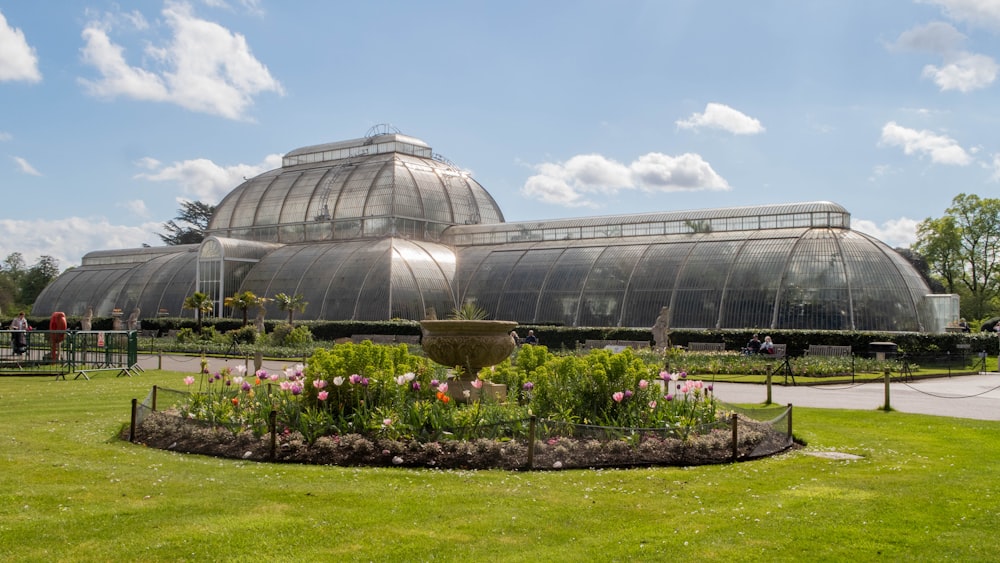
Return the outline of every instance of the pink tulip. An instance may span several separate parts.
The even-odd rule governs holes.
[[[615,392],[612,396],[612,397],[614,401],[619,403],[623,400],[625,396],[623,392]]]
[[[324,401],[328,398],[328,394],[330,394],[326,391],[319,391],[317,395],[318,400],[323,401]]]

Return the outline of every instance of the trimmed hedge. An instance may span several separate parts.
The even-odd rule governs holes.
[[[724,342],[727,350],[740,350],[755,332],[761,336],[770,335],[775,343],[785,343],[789,356],[800,356],[810,344],[823,345],[851,346],[855,354],[868,355],[870,342],[891,342],[897,344],[899,351],[914,355],[928,355],[948,353],[978,354],[983,351],[992,356],[1000,355],[1000,339],[993,333],[976,332],[966,333],[900,333],[849,331],[768,330],[751,328],[743,330],[708,330],[676,329],[670,331],[670,344],[676,346],[685,346],[691,342]],[[529,329],[534,331],[541,344],[553,350],[573,350],[583,346],[585,340],[628,340],[653,342],[651,330],[646,328],[600,327],[573,327],[546,325],[519,325],[516,330],[523,337]],[[421,335],[420,322],[396,319],[389,321],[295,321],[296,325],[307,326],[317,341],[332,341],[358,334]],[[145,330],[156,330],[162,333],[183,328],[196,328],[197,324],[193,318],[142,318],[140,327]],[[209,318],[203,320],[203,326],[212,326],[222,334],[242,327],[241,319]],[[93,330],[112,330],[114,320],[109,317],[94,318],[92,322]],[[32,327],[43,330],[48,328],[49,318],[28,318]],[[275,325],[284,323],[286,318],[265,320],[265,331],[272,332]],[[70,317],[68,321],[69,329],[80,329],[80,317]]]

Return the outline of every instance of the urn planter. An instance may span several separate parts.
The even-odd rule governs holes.
[[[423,336],[421,342],[423,350],[430,359],[442,365],[450,367],[460,366],[463,370],[460,380],[473,381],[481,369],[497,364],[508,358],[517,345],[510,333],[518,324],[514,321],[486,320],[425,320],[420,322]]]

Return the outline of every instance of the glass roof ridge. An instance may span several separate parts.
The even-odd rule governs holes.
[[[677,211],[600,216],[578,218],[465,225],[457,225],[446,230],[442,235],[454,245],[500,244],[546,240],[594,239],[685,234],[705,234],[715,232],[754,231],[793,228],[825,228],[850,229],[850,213],[841,205],[826,201],[808,202]]]

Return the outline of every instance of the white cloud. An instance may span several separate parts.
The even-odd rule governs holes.
[[[1000,30],[1000,3],[995,0],[918,0],[924,3],[941,6],[949,18],[978,26]]]
[[[564,163],[544,163],[536,166],[537,174],[528,178],[521,190],[523,196],[543,202],[571,207],[599,207],[594,195],[606,198],[625,190],[639,190],[649,192],[706,191],[730,190],[730,185],[698,154],[686,153],[676,157],[657,153],[647,153],[628,165],[623,164],[599,155],[576,155]]]
[[[917,241],[917,229],[920,222],[906,217],[893,219],[878,225],[873,221],[861,219],[852,219],[851,225],[852,229],[871,235],[894,248],[900,247],[905,248],[911,247]]]
[[[1000,67],[993,58],[980,54],[967,53],[963,52],[949,61],[944,66],[926,65],[923,71],[923,77],[932,79],[942,91],[957,90],[963,93],[987,87],[995,81]]]
[[[915,27],[900,34],[896,42],[890,46],[899,50],[924,51],[942,55],[956,51],[967,37],[950,24],[943,22],[932,22],[925,25]]]
[[[177,162],[161,168],[157,160],[149,158],[141,159],[138,163],[152,171],[138,174],[135,178],[163,182],[175,182],[180,186],[182,195],[177,198],[178,201],[187,200],[200,201],[214,205],[246,179],[256,176],[266,171],[281,167],[281,155],[273,154],[266,157],[262,163],[257,165],[238,164],[233,166],[221,166],[208,159],[194,159]]]
[[[168,2],[162,13],[172,33],[170,44],[160,47],[148,45],[144,53],[161,66],[153,69],[130,66],[125,59],[123,48],[110,40],[107,22],[92,21],[82,33],[85,44],[82,50],[83,61],[97,69],[101,77],[96,80],[80,78],[81,82],[93,96],[108,98],[123,96],[141,100],[173,103],[193,111],[217,115],[231,119],[244,119],[257,94],[267,92],[284,93],[281,84],[272,77],[266,66],[253,56],[245,37],[213,22],[197,18],[188,3]]]
[[[0,142],[4,142],[9,141],[13,139],[13,136],[9,133],[2,131],[0,131]]]
[[[991,181],[996,182],[1000,182],[1000,153],[995,153],[992,157],[992,161],[991,166],[992,170]]]
[[[42,80],[42,75],[38,67],[38,61],[34,48],[29,45],[24,34],[20,29],[10,26],[2,12],[0,12],[0,61],[0,81],[17,81],[38,82]]]
[[[889,122],[883,127],[879,144],[881,145],[902,147],[905,154],[909,155],[918,154],[929,156],[933,162],[941,164],[958,165],[964,166],[972,162],[971,156],[956,141],[945,135],[940,135],[924,130],[915,130],[900,126],[894,122]]]
[[[112,225],[105,217],[69,217],[69,218],[37,220],[33,221],[0,219],[0,258],[19,251],[24,257],[26,263],[30,265],[43,255],[52,256],[58,260],[60,270],[80,264],[83,255],[95,249],[116,249],[141,247],[143,243],[161,245],[161,241],[155,233],[162,231],[162,224],[149,222],[139,226]]]
[[[889,47],[896,49],[928,52],[941,56],[942,65],[929,64],[924,67],[922,76],[934,81],[942,91],[957,90],[963,93],[987,87],[995,81],[1000,67],[993,58],[987,55],[962,51],[960,47],[968,37],[946,22],[933,22],[926,25],[913,28],[901,34],[895,43]]]
[[[42,174],[35,169],[27,160],[21,157],[17,157],[13,157],[13,159],[22,173],[34,176],[42,176]]]
[[[703,128],[709,128],[720,129],[735,134],[741,134],[745,135],[762,133],[765,129],[760,121],[726,105],[717,103],[707,103],[704,113],[694,113],[688,119],[675,121],[679,129],[690,129],[697,130]]]
[[[132,200],[117,204],[120,207],[122,207],[129,211],[132,215],[143,218],[148,218],[150,214],[144,200]]]

